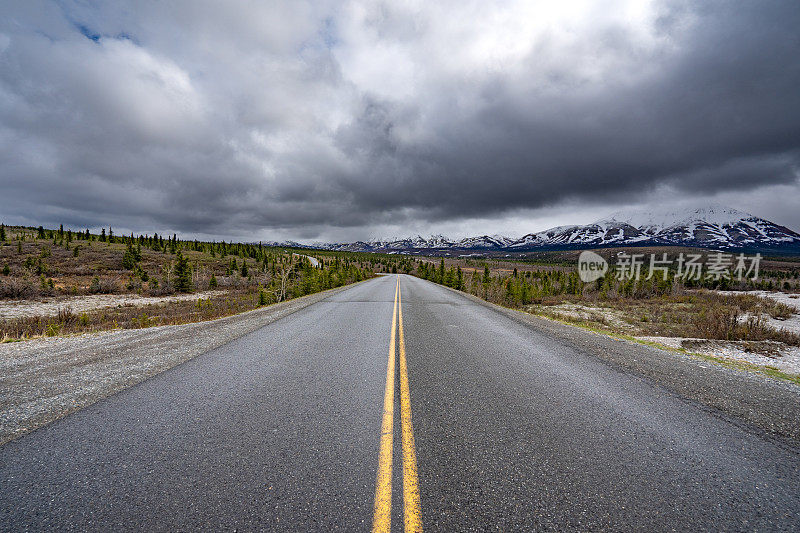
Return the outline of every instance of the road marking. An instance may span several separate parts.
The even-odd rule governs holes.
[[[403,472],[403,488],[405,532],[422,532],[420,497],[418,482],[416,454],[411,415],[410,392],[407,368],[404,336],[402,306],[402,292],[399,290],[398,307],[399,311],[398,328],[401,405],[402,440]]]
[[[373,522],[373,532],[388,533],[391,529],[392,462],[393,444],[394,388],[396,339],[395,335],[399,292],[399,277],[398,279],[395,292],[390,339],[389,355],[388,359],[380,442],[379,463],[377,475]]]
[[[400,380],[400,409],[402,433],[404,526],[405,532],[422,532],[421,510],[415,446],[411,416],[410,391],[407,367],[404,334],[401,291],[398,277],[395,293],[390,339],[381,433],[380,447],[373,520],[373,532],[389,533],[391,528],[393,438],[393,425],[396,351],[399,351]]]

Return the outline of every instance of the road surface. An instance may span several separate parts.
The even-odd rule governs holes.
[[[622,372],[498,312],[440,286],[408,276],[384,276],[350,288],[34,432],[0,447],[0,529],[185,530],[199,529],[361,531],[376,529],[444,531],[523,530],[796,530],[800,523],[800,457],[798,449],[679,397],[643,379]]]

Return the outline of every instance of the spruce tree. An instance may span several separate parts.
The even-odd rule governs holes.
[[[130,270],[134,270],[135,269],[140,258],[140,254],[137,254],[137,251],[133,247],[131,242],[129,242],[126,250],[123,255],[122,264],[123,268]]]
[[[6,233],[4,224],[0,224],[0,242],[5,242],[6,240]]]
[[[177,262],[175,269],[176,283],[176,289],[180,292],[192,292],[191,269],[188,260],[184,257],[180,251],[178,251]]]

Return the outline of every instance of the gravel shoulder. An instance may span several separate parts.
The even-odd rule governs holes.
[[[735,422],[741,421],[765,434],[789,440],[794,445],[800,444],[800,387],[788,382],[771,379],[762,375],[725,367],[678,352],[670,351],[603,334],[499,306],[474,296],[456,291],[463,296],[512,318],[579,351],[600,359],[620,370],[649,380],[681,397],[700,404]]]
[[[240,314],[206,322],[132,330],[121,330],[68,337],[37,338],[24,342],[0,344],[0,445],[162,372],[353,286],[347,285]]]

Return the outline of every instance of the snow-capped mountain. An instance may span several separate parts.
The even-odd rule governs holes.
[[[514,241],[513,239],[499,235],[494,235],[490,236],[484,235],[483,236],[464,238],[456,242],[459,248],[470,249],[478,249],[505,248],[511,245]]]
[[[656,212],[619,212],[590,224],[561,226],[513,239],[499,235],[486,235],[453,240],[437,234],[428,238],[418,236],[410,238],[314,246],[335,250],[405,253],[429,253],[449,251],[490,252],[506,251],[512,252],[636,245],[674,245],[713,248],[759,250],[800,253],[800,234],[772,222],[732,208],[712,206],[702,208]]]
[[[629,245],[673,245],[741,249],[800,248],[800,234],[789,229],[753,215],[727,207],[713,206],[712,207],[656,212],[631,212],[617,213],[588,225],[559,227],[542,232],[526,235],[509,247],[518,250],[546,247],[575,247]]]

